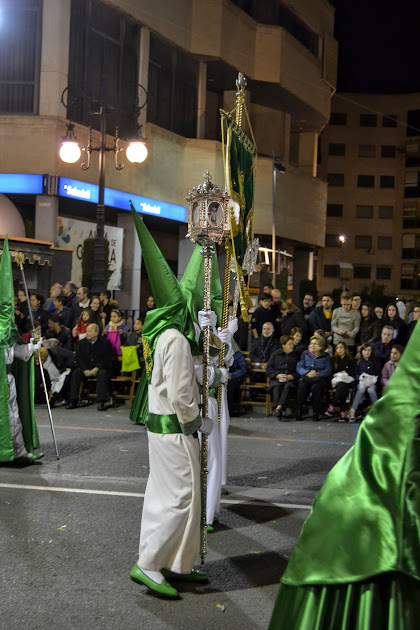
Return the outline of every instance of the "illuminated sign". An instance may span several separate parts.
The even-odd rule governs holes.
[[[130,211],[130,199],[137,212],[161,217],[181,222],[186,222],[186,209],[185,207],[113,189],[105,188],[104,193],[104,205]],[[59,180],[58,194],[65,197],[87,201],[93,203],[98,203],[99,187],[95,185],[62,177]]]
[[[27,174],[0,174],[0,193],[21,194],[43,194],[43,175]]]

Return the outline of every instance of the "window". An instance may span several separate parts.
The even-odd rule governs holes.
[[[345,144],[331,143],[329,145],[329,155],[334,156],[344,156],[345,154]]]
[[[392,236],[378,236],[378,249],[392,249]]]
[[[395,158],[396,156],[396,146],[394,145],[382,145],[381,148],[381,157],[386,158]]]
[[[359,145],[358,150],[358,157],[372,158],[376,157],[376,146],[374,145]]]
[[[420,228],[420,210],[418,210],[416,205],[409,207],[403,207],[403,228],[405,229]]]
[[[365,188],[374,188],[375,183],[375,179],[374,175],[358,175],[357,183],[358,187]]]
[[[324,277],[335,278],[339,278],[340,276],[340,270],[339,265],[326,264],[325,266],[324,264]]]
[[[403,263],[401,266],[401,274],[400,289],[408,289],[419,290],[420,286],[420,270],[418,264],[410,263]]]
[[[359,236],[355,236],[355,248],[359,249],[363,249],[370,250],[372,247],[372,237],[368,235],[357,235]]]
[[[359,218],[373,218],[373,206],[369,205],[357,205],[356,208],[356,217]]]
[[[325,247],[340,247],[341,245],[340,241],[339,240],[339,234],[326,234],[325,243]]]
[[[358,265],[360,266],[355,265],[354,268],[354,278],[363,279],[370,279],[371,275],[371,266],[365,265]]]
[[[393,206],[379,206],[378,211],[378,218],[383,219],[392,219],[393,217]]]
[[[342,187],[344,186],[344,174],[336,173],[328,173],[327,178],[327,182],[329,186],[333,186]]]
[[[152,123],[186,137],[196,137],[196,100],[197,90],[198,64],[193,57],[161,40],[152,33],[150,40],[149,76],[148,103],[148,120]]]
[[[404,192],[404,198],[414,198],[420,196],[420,172],[416,171],[409,171],[405,173]]]
[[[407,112],[407,135],[408,137],[412,136],[416,136],[420,135],[420,108],[415,110],[411,110]]]
[[[139,30],[135,21],[117,10],[96,0],[72,0],[71,5],[68,93],[68,103],[73,105],[69,108],[68,117],[81,124],[100,129],[100,116],[91,115],[91,108],[101,100],[105,102],[111,112],[107,116],[107,132],[112,134],[114,125],[118,124],[120,136],[126,139],[134,134],[136,127],[135,103],[138,78],[137,68],[138,64]]]
[[[339,217],[343,215],[343,204],[327,204],[327,216],[330,217]]]
[[[382,126],[385,127],[397,127],[398,116],[397,118],[397,116],[393,114],[388,114],[390,115],[384,116],[382,118]]]
[[[2,3],[1,11],[0,64],[0,114],[33,114],[38,112],[39,74],[41,43],[42,11],[42,0],[15,0],[11,2]]]
[[[376,114],[360,114],[360,126],[365,127],[376,127],[377,125],[377,118]]]
[[[331,112],[330,117],[330,122],[329,120],[330,125],[338,125],[343,126],[341,125],[346,125],[347,119],[347,113]]]
[[[376,279],[381,280],[389,280],[391,279],[391,275],[392,267],[390,266],[377,266],[376,269]]]
[[[407,234],[402,234],[402,259],[409,260],[420,259],[420,235],[411,233]]]
[[[394,188],[395,183],[395,179],[394,176],[389,176],[381,175],[380,178],[380,187],[383,188]]]

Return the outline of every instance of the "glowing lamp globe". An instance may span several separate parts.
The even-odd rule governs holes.
[[[128,160],[133,163],[141,163],[147,158],[148,152],[147,148],[144,142],[139,141],[135,141],[130,143],[126,150],[126,155]]]
[[[75,163],[80,159],[81,155],[81,151],[79,147],[77,142],[69,141],[64,141],[61,146],[59,153],[60,157],[64,162],[69,163]]]

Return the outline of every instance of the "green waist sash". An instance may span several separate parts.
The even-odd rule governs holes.
[[[149,412],[146,418],[145,424],[148,430],[154,433],[167,434],[182,433],[182,431],[176,414],[169,414],[171,415],[163,414],[156,414]]]

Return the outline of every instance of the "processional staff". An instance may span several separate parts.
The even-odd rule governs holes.
[[[21,252],[15,252],[14,259],[15,263],[20,267],[24,289],[27,301],[31,326],[35,340],[40,340],[36,338],[34,322],[32,311],[30,305],[29,295],[24,270],[24,254]],[[37,350],[38,359],[46,401],[49,418],[52,434],[55,451],[57,460],[59,458],[59,453],[55,433],[51,410],[44,372],[39,350]]]
[[[204,275],[203,310],[210,310],[211,294],[211,272],[212,258],[215,252],[214,243],[221,244],[229,233],[229,221],[228,210],[229,196],[221,191],[218,186],[212,183],[210,174],[208,170],[204,175],[205,180],[204,184],[190,190],[187,198],[188,206],[188,232],[187,236],[193,242],[202,246],[201,253],[204,260]],[[200,552],[202,564],[207,550],[206,506],[207,490],[207,450],[208,440],[207,435],[202,434],[201,455],[201,521]],[[210,326],[205,326],[203,333],[203,395],[202,416],[206,418],[208,414],[209,370]]]

